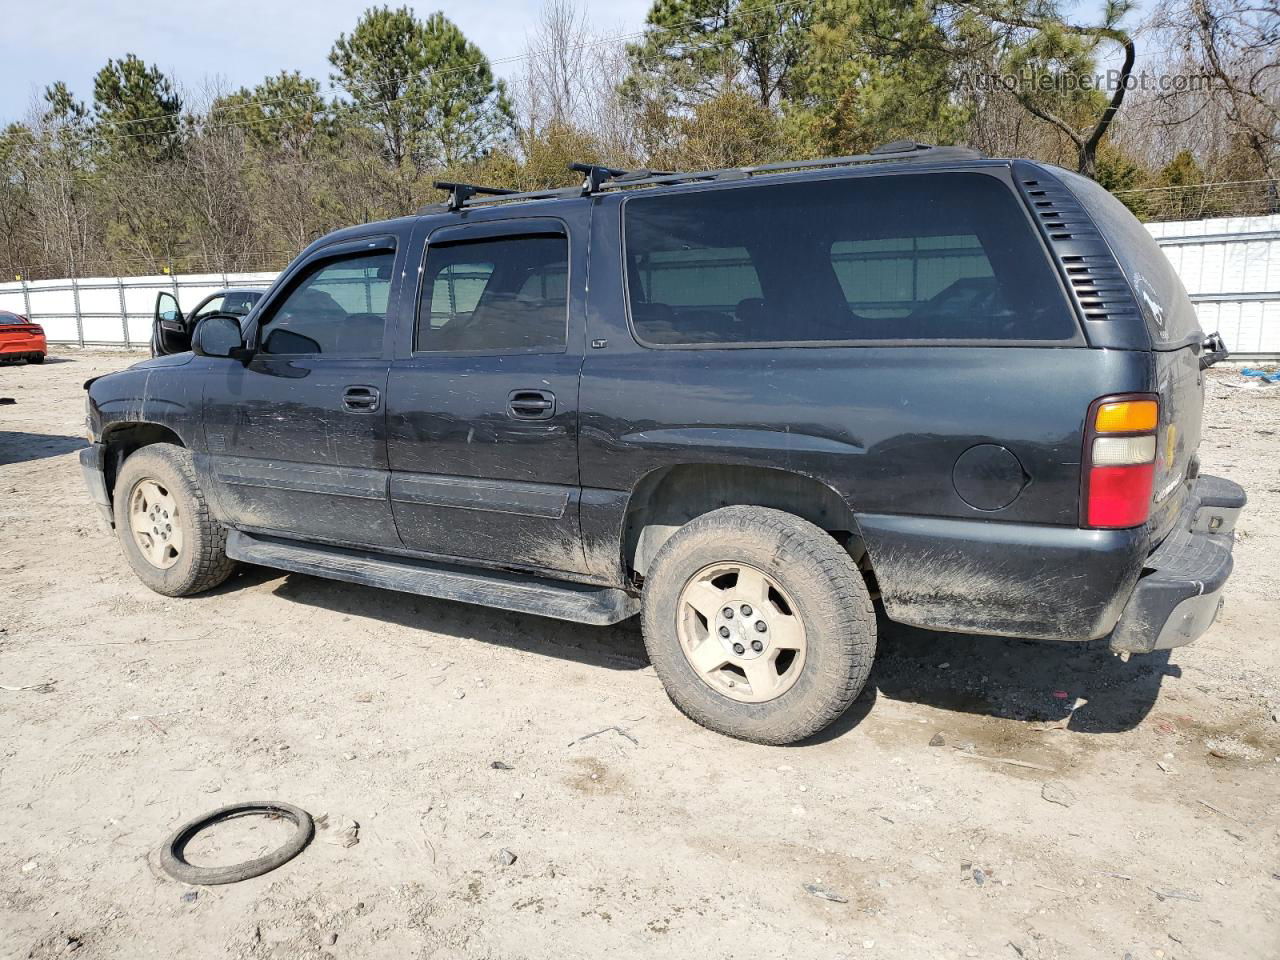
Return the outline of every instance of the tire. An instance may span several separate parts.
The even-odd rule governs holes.
[[[236,565],[225,553],[226,531],[211,515],[205,498],[198,485],[190,452],[175,444],[157,443],[140,448],[125,460],[116,480],[113,501],[115,525],[127,560],[141,581],[158,593],[173,597],[189,596],[214,588],[226,580]],[[141,538],[135,530],[135,496],[138,506],[149,507],[148,519],[141,521]],[[163,542],[144,528],[154,522]],[[143,540],[148,541],[154,549],[144,552]]]
[[[44,363],[46,355],[44,354],[33,354],[28,357],[28,363],[39,365]]]
[[[876,617],[865,583],[851,558],[830,535],[806,520],[780,510],[733,505],[698,517],[675,532],[655,557],[644,583],[642,617],[645,648],[674,706],[700,725],[735,738],[777,746],[801,740],[826,728],[851,706],[866,682],[875,653]],[[762,586],[767,600],[753,608],[751,598],[761,596]],[[750,653],[757,639],[763,644],[763,653]],[[719,635],[722,628],[731,632],[728,640]],[[737,656],[739,640],[746,658]],[[707,669],[722,658],[724,666]]]
[[[161,850],[161,867],[173,878],[190,885],[211,885],[238,882],[265,874],[287,862],[303,850],[314,837],[314,821],[309,813],[293,805],[274,801],[254,801],[226,806],[196,818],[183,825],[167,840]],[[295,824],[298,828],[285,844],[263,856],[247,862],[218,867],[203,867],[192,865],[185,859],[184,848],[196,834],[210,825],[250,814],[263,814],[279,816]]]

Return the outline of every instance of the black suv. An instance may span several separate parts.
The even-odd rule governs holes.
[[[449,183],[450,201],[405,218],[340,230],[304,250],[245,319],[214,315],[195,328],[193,352],[157,358],[90,382],[85,478],[141,580],[166,596],[188,595],[222,583],[236,561],[600,625],[641,613],[647,651],[674,704],[700,724],[748,740],[784,744],[820,731],[850,705],[866,681],[876,644],[875,596],[890,619],[931,628],[1061,641],[1107,639],[1113,649],[1137,653],[1189,643],[1214,621],[1231,564],[1232,529],[1245,498],[1237,484],[1198,474],[1204,368],[1225,354],[1217,337],[1206,338],[1172,267],[1130,212],[1090,180],[1042,164],[904,143],[863,156],[687,175],[581,166],[582,188],[527,194]]]

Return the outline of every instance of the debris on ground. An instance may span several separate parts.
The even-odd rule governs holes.
[[[325,838],[325,842],[330,844],[348,848],[359,843],[360,824],[350,817],[340,816],[331,824],[329,816],[325,814],[315,819],[317,827],[322,830],[328,830],[332,827],[333,832]]]
[[[282,866],[302,851],[311,842],[316,828],[314,818],[306,811],[294,805],[278,801],[250,801],[227,805],[187,821],[171,834],[160,847],[159,862],[161,869],[176,881],[191,885],[218,885],[238,882],[260,876]],[[288,840],[268,854],[238,863],[209,867],[192,864],[185,857],[186,847],[197,834],[216,824],[250,815],[263,816],[272,820],[288,820],[297,827]]]
[[[1280,371],[1275,371],[1269,372],[1261,369],[1244,367],[1239,372],[1246,377],[1260,379],[1268,384],[1280,384]]]
[[[804,890],[814,897],[831,902],[844,904],[849,902],[847,898],[835,891],[823,885],[814,883],[807,883],[803,885]]]
[[[1073,791],[1065,784],[1060,781],[1047,781],[1042,785],[1041,796],[1045,800],[1068,808],[1075,803],[1077,798]]]
[[[935,733],[933,737],[929,740],[928,745],[931,747],[941,747],[947,745],[943,734],[939,733]]]
[[[1193,892],[1176,889],[1166,889],[1162,890],[1153,887],[1149,888],[1159,901],[1172,900],[1181,900],[1193,902],[1201,902],[1202,898],[1200,895]]]
[[[1221,759],[1249,761],[1260,759],[1262,755],[1261,751],[1235,737],[1228,736],[1206,739],[1205,744],[1210,754]]]
[[[1217,806],[1205,800],[1197,798],[1197,803],[1218,814],[1237,823],[1245,825],[1241,819],[1229,813]]]
[[[501,866],[506,867],[513,865],[519,857],[513,852],[507,848],[501,848],[495,856],[495,859]]]
[[[1045,765],[1027,761],[983,755],[967,751],[961,746],[955,748],[962,756],[994,763],[1044,771],[1056,774],[1056,769]]]
[[[494,760],[490,764],[491,769],[503,771],[509,771],[514,769],[512,766],[500,760]]]
[[[615,732],[635,745],[639,745],[637,739],[627,731],[621,727],[616,725],[612,725],[584,735],[569,743],[569,747],[586,740],[609,732]]]
[[[12,692],[31,691],[42,693],[52,692],[54,686],[57,682],[55,679],[43,682],[18,686],[0,685],[0,690]]]

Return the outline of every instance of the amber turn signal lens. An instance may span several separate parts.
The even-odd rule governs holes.
[[[1157,402],[1153,400],[1135,400],[1105,403],[1098,406],[1095,421],[1095,429],[1097,433],[1131,432],[1155,430],[1158,422],[1158,409]]]

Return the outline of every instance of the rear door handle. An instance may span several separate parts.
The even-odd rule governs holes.
[[[542,390],[514,390],[508,394],[508,415],[516,419],[539,420],[551,419],[555,413],[556,402],[553,392]]]
[[[346,387],[342,398],[343,408],[351,412],[362,413],[371,413],[378,410],[380,399],[380,393],[377,388],[365,385],[354,385]]]

